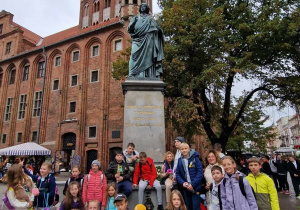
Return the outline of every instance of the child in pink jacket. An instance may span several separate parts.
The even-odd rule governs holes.
[[[106,203],[106,191],[107,181],[105,176],[101,171],[101,165],[99,161],[95,159],[92,163],[92,168],[87,176],[85,177],[83,185],[83,193],[82,195],[83,199],[83,203],[86,205],[89,201],[94,200],[100,201],[99,202],[99,208],[100,210],[102,205],[102,209],[105,209]]]

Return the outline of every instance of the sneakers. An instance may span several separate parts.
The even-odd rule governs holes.
[[[285,190],[285,194],[287,194],[287,195],[291,193],[287,190],[286,192]]]
[[[163,205],[158,205],[158,206],[157,210],[164,210]]]
[[[284,193],[286,191],[282,190],[280,191],[278,192],[280,193]]]

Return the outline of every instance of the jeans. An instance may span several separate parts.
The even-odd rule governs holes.
[[[186,189],[183,190],[184,195],[184,199],[188,210],[200,210],[200,202],[201,202],[200,198],[200,194],[197,192],[198,193],[193,193],[190,191]]]
[[[124,181],[122,181],[118,183],[117,184],[118,193],[122,193],[126,195],[127,197],[127,198],[131,195],[132,191],[132,183],[130,181],[126,180]]]
[[[279,175],[278,173],[279,185],[279,191],[285,190],[283,191],[289,190],[289,186],[287,182],[287,175]]]
[[[143,180],[140,180],[139,184],[138,195],[139,204],[143,204],[144,192],[145,188],[148,186],[148,182]],[[153,187],[156,189],[157,193],[158,205],[162,205],[162,191],[161,186],[158,180],[155,180],[153,184]]]

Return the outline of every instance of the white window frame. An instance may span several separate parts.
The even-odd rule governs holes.
[[[114,40],[114,41],[113,44],[114,42],[113,48],[113,52],[118,52],[123,50],[123,39],[122,38]],[[116,43],[118,42],[121,41],[122,47],[122,49],[118,50],[116,48]]]
[[[21,94],[19,98],[19,102],[18,113],[17,119],[20,120],[24,119],[25,117],[26,110],[27,98],[27,94]],[[20,118],[20,112],[24,112],[24,117],[22,118]],[[25,95],[25,101],[22,102],[21,100],[23,95],[24,97]],[[22,111],[21,109],[21,103],[24,104],[23,107]]]
[[[94,83],[99,82],[99,70],[91,70],[90,73],[90,83]],[[98,81],[92,81],[92,72],[97,72],[98,75],[97,80]]]
[[[88,139],[96,139],[97,137],[97,126],[95,125],[91,125],[93,126],[88,126]],[[90,137],[90,129],[91,127],[95,127],[96,131],[96,133],[95,137]]]
[[[96,57],[100,55],[100,46],[98,43],[97,45],[93,45],[91,48],[91,58]],[[93,55],[94,49],[93,51],[94,47],[98,47],[98,54],[97,55]]]
[[[70,87],[74,87],[78,86],[78,84],[79,74],[73,74],[75,75],[71,75],[70,78]],[[72,85],[72,78],[73,76],[77,76],[77,84],[76,85]]]
[[[58,91],[59,90],[60,80],[58,79],[54,79],[52,85],[52,91]],[[56,89],[54,89],[54,82],[57,81],[58,81],[58,88]]]
[[[11,114],[12,108],[12,102],[13,98],[12,97],[8,97],[6,101],[5,110],[4,117],[4,121],[10,121]],[[8,103],[10,100],[10,104]],[[9,117],[6,117],[7,116]]]
[[[75,50],[73,51],[72,52],[72,63],[74,63],[80,61],[80,51],[79,50]],[[77,51],[79,53],[78,58],[78,60],[74,61],[74,55]]]
[[[32,115],[34,117],[40,117],[42,109],[41,105],[41,101],[43,96],[42,95],[42,91],[38,91],[34,92],[33,110]],[[35,101],[38,100],[40,101],[40,106],[39,107],[35,107]],[[34,116],[35,109],[36,110],[37,110],[40,109],[39,115]],[[39,93],[40,95],[40,99],[36,99],[36,93]]]
[[[62,59],[60,55],[58,56],[56,56],[54,60],[54,66],[57,67],[61,66],[61,63]],[[58,64],[56,62],[58,58],[60,58],[60,62],[59,65],[55,65]]]

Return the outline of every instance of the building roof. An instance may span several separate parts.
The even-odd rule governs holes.
[[[19,28],[23,31],[24,31],[23,35],[24,39],[34,44],[35,45],[37,45],[39,41],[40,41],[42,37],[38,35],[24,27],[14,22],[12,22],[13,27],[15,27]]]

